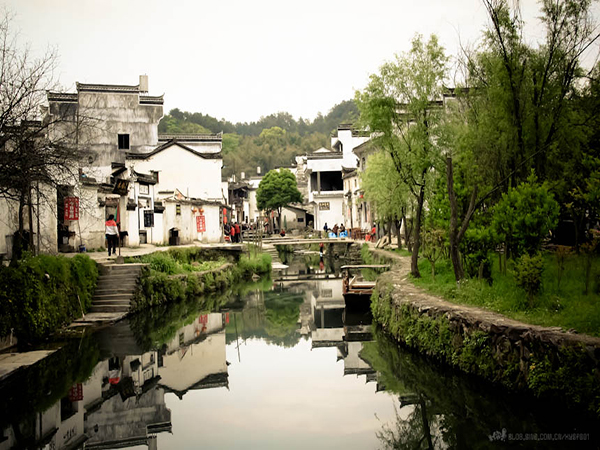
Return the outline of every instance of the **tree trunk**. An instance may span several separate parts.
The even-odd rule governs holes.
[[[449,253],[454,271],[456,281],[459,282],[464,276],[464,272],[460,258],[457,239],[458,230],[457,205],[453,182],[453,167],[452,158],[448,157],[446,160],[447,170],[447,188],[449,197],[450,207]]]
[[[421,185],[418,196],[417,201],[417,206],[416,215],[413,232],[414,234],[414,241],[412,250],[411,263],[411,274],[416,278],[420,278],[420,273],[418,267],[418,259],[420,244],[421,236],[420,238],[421,219],[423,206],[424,202],[425,186]]]
[[[412,221],[413,219],[411,217],[411,223],[410,227],[405,215],[404,216],[403,214],[402,219],[404,221],[405,227],[405,241],[408,251],[412,251],[412,245],[410,240],[412,229]]]
[[[33,205],[32,192],[31,187],[28,191],[28,214],[29,232],[28,239],[29,243],[28,247],[32,254],[38,254],[34,245],[33,226]]]
[[[456,281],[459,282],[464,278],[464,271],[460,257],[459,246],[463,238],[475,209],[475,202],[477,197],[478,189],[475,185],[471,197],[469,206],[461,225],[460,230],[458,228],[458,209],[453,181],[453,163],[451,157],[447,157],[446,161],[447,169],[447,186],[451,211],[449,237],[450,243],[449,249],[450,257],[453,267]]]
[[[398,241],[397,246],[398,250],[402,250],[401,233],[401,228],[402,220],[396,220],[395,222],[397,230],[397,237]]]
[[[15,265],[22,256],[23,246],[24,223],[24,219],[25,195],[25,189],[23,189],[20,194],[19,198],[18,221],[18,231],[14,234],[13,239],[11,265]]]

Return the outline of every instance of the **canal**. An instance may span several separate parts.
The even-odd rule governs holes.
[[[0,450],[15,448],[67,449],[80,448],[137,448],[164,449],[229,448],[259,449],[479,448],[517,447],[526,448],[598,447],[597,424],[577,412],[514,394],[437,366],[434,362],[402,350],[373,325],[369,311],[350,311],[345,309],[339,271],[340,261],[307,254],[285,260],[291,266],[286,272],[208,299],[208,307],[195,300],[147,311],[99,332],[73,340],[46,359],[0,385]]]

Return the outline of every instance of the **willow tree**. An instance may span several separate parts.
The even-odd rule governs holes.
[[[398,249],[402,248],[400,231],[403,220],[405,224],[405,240],[409,249],[408,229],[406,218],[409,214],[409,210],[411,206],[411,201],[407,187],[400,178],[394,167],[389,154],[382,151],[378,151],[369,157],[368,164],[365,171],[361,177],[362,186],[365,192],[365,198],[372,204],[378,219],[388,222],[392,222],[396,225],[398,241]]]
[[[356,93],[356,101],[360,111],[362,124],[376,134],[375,144],[390,155],[393,167],[415,202],[415,211],[411,265],[411,272],[414,277],[420,277],[418,266],[418,257],[421,240],[421,229],[426,190],[430,181],[432,169],[439,163],[440,151],[437,141],[437,135],[443,109],[443,81],[446,75],[448,59],[436,36],[432,35],[426,43],[420,35],[413,37],[411,51],[396,56],[394,60],[383,65],[378,74],[371,75],[369,83],[365,89]]]

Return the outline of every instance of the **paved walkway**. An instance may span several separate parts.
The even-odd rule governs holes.
[[[230,244],[224,243],[204,244],[197,242],[191,244],[172,246],[158,246],[151,244],[142,244],[138,247],[122,247],[119,253],[119,249],[117,249],[117,254],[126,257],[140,256],[160,251],[166,251],[172,248],[186,248],[195,247],[211,249],[217,249],[221,248],[230,250],[235,249],[241,250],[244,248],[244,244]],[[100,263],[108,263],[116,261],[116,256],[108,256],[107,251],[103,251],[101,252],[86,252],[85,254],[89,256],[92,259]],[[62,255],[68,257],[72,257],[80,253],[74,253],[63,253]]]

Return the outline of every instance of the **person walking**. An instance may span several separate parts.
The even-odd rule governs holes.
[[[108,219],[105,223],[105,231],[107,242],[108,252],[108,256],[111,256],[111,248],[114,256],[116,253],[116,248],[118,240],[118,229],[117,224],[114,219],[114,215],[110,214]]]
[[[327,238],[328,232],[328,226],[326,222],[325,223],[323,228],[324,232],[324,237]]]

